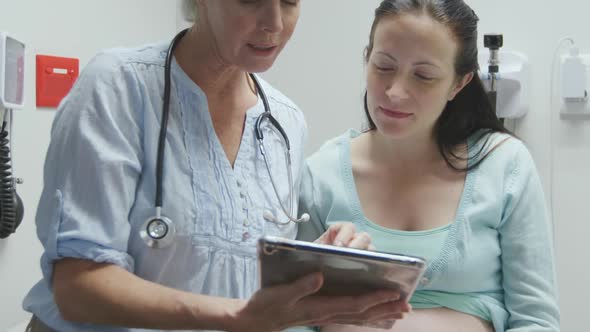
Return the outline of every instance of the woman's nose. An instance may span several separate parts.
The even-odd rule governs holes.
[[[263,14],[263,18],[261,20],[262,29],[267,32],[272,33],[277,33],[283,31],[283,18],[282,11],[281,0],[272,0],[267,2],[267,4]]]
[[[386,91],[387,96],[392,100],[402,100],[408,97],[408,95],[405,82],[404,83],[403,77],[399,76],[396,75],[391,81],[390,85],[389,86]]]

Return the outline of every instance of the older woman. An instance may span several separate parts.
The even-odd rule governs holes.
[[[321,298],[309,296],[321,288],[322,275],[311,275],[292,284],[257,291],[256,239],[263,234],[294,238],[297,228],[293,214],[297,192],[292,183],[298,184],[306,129],[302,113],[289,99],[251,73],[265,71],[271,66],[293,33],[301,9],[299,0],[191,0],[184,3],[196,19],[192,28],[176,39],[174,48],[165,43],[130,49],[104,51],[89,64],[56,115],[45,167],[45,180],[36,220],[40,239],[44,247],[42,262],[43,279],[28,293],[23,307],[34,314],[29,331],[134,331],[138,329],[185,330],[274,331],[297,325],[376,321],[400,317],[400,312],[408,310],[407,304],[395,302],[399,294],[383,292],[355,298]],[[340,226],[323,238],[355,247],[367,247],[367,237],[357,236],[349,226]],[[296,162],[291,166],[285,162],[284,137],[275,128],[279,123],[290,143],[290,155]],[[260,154],[255,127],[264,135],[266,155]]]

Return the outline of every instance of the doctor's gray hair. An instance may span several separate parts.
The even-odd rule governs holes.
[[[183,0],[182,5],[182,12],[185,20],[189,22],[196,22],[197,18],[197,7],[196,0]]]
[[[426,15],[448,27],[458,44],[458,50],[454,66],[456,75],[460,77],[473,72],[473,78],[457,95],[453,100],[448,102],[433,130],[440,153],[450,167],[459,171],[469,170],[476,167],[486,156],[479,153],[467,158],[462,157],[455,152],[457,148],[461,146],[474,134],[479,133],[477,140],[489,138],[489,133],[498,132],[509,133],[497,116],[478,74],[478,66],[477,24],[479,20],[475,12],[462,0],[383,0],[375,12],[375,16],[370,33],[369,44],[365,51],[365,61],[368,61],[373,50],[375,32],[380,20],[392,18],[405,14]],[[367,102],[367,95],[365,92],[365,112],[368,122],[368,130],[375,130],[376,126],[369,113]],[[465,169],[458,167],[455,161],[465,160],[474,161]],[[482,146],[487,146],[487,141]]]

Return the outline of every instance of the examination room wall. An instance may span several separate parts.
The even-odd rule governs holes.
[[[175,2],[168,0],[103,0],[97,1],[83,0],[0,0],[0,31],[8,32],[27,44],[26,71],[26,108],[15,112],[15,119],[13,141],[15,175],[24,179],[24,184],[18,186],[18,192],[25,204],[25,215],[22,225],[13,236],[0,241],[0,331],[4,332],[26,320],[28,315],[21,309],[22,299],[28,290],[41,276],[39,262],[41,247],[35,234],[34,217],[42,186],[42,170],[49,139],[50,127],[55,114],[55,110],[35,109],[35,54],[44,54],[80,58],[81,68],[101,49],[119,46],[141,45],[149,42],[170,39],[176,31],[177,13]]]
[[[590,264],[586,256],[590,249],[590,204],[590,116],[560,118],[559,84],[555,83],[553,106],[550,107],[552,59],[561,38],[568,36],[574,39],[582,54],[590,53],[590,25],[588,21],[590,2],[582,0],[545,1],[531,0],[467,0],[480,18],[480,33],[504,33],[504,50],[518,51],[527,55],[532,68],[530,110],[526,117],[516,122],[516,132],[527,144],[537,164],[546,193],[548,203],[553,199],[555,226],[555,242],[563,331],[588,331],[587,300],[590,296]],[[304,110],[310,131],[308,153],[315,151],[325,140],[341,133],[348,127],[359,128],[362,119],[361,98],[364,83],[362,53],[367,42],[374,9],[379,5],[380,0],[303,0],[302,16],[294,37],[275,66],[265,77],[289,95]],[[554,144],[554,154],[550,156],[550,144]],[[565,43],[561,53],[567,54]],[[590,110],[590,101],[585,107]]]

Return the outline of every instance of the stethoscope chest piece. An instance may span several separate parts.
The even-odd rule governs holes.
[[[174,240],[176,233],[175,227],[172,221],[168,218],[164,216],[153,216],[146,220],[141,227],[140,232],[141,239],[150,247],[155,248],[163,248],[169,246]]]

